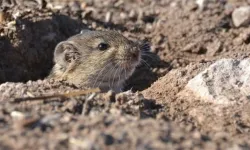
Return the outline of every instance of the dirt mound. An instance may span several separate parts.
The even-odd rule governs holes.
[[[170,71],[168,74],[161,78],[157,81],[149,88],[142,92],[144,96],[149,99],[155,99],[158,103],[163,104],[165,113],[164,112],[165,117],[180,123],[184,125],[190,124],[194,127],[199,129],[202,133],[208,135],[212,139],[221,138],[223,137],[226,143],[234,142],[236,144],[240,145],[242,142],[249,145],[248,137],[249,132],[248,128],[250,123],[250,120],[245,116],[249,116],[249,108],[250,106],[249,99],[242,97],[235,103],[232,105],[221,105],[214,103],[210,102],[206,102],[191,91],[185,87],[190,79],[191,79],[200,72],[204,70],[210,63],[206,63],[202,64],[198,64],[190,65],[186,67]]]

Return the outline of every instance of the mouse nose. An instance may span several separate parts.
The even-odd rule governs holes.
[[[138,59],[139,55],[139,51],[137,47],[132,47],[130,51],[131,53],[132,58],[134,59]]]

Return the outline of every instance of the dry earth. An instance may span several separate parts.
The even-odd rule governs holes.
[[[1,4],[0,25],[0,92],[0,143],[0,149],[142,149],[231,149],[250,149],[250,107],[249,98],[240,98],[235,105],[217,105],[203,101],[185,88],[188,81],[215,61],[224,58],[236,58],[240,59],[249,57],[250,51],[250,31],[249,26],[234,27],[231,16],[234,9],[240,6],[250,5],[248,0],[230,0],[210,1],[201,8],[192,0],[160,0],[156,1],[144,0],[90,0],[82,1],[28,0],[2,0]],[[147,62],[140,64],[133,76],[126,82],[126,90],[132,90],[121,94],[90,92],[81,96],[68,96],[75,91],[86,91],[85,87],[78,90],[75,86],[44,79],[48,74],[53,64],[53,50],[57,43],[87,28],[96,30],[109,29],[119,31],[129,38],[140,40],[147,40],[151,45],[151,52],[142,58]],[[68,94],[51,98],[15,99],[19,97],[34,97],[59,94],[60,93]]]

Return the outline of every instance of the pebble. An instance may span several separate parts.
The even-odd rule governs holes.
[[[71,9],[71,11],[76,12],[80,11],[81,9],[81,4],[77,1],[71,1],[73,2],[69,2],[69,4],[68,4]]]
[[[17,120],[24,119],[25,118],[25,114],[21,113],[23,112],[16,111],[12,111],[10,114],[13,119]]]
[[[71,112],[74,112],[76,107],[78,104],[77,100],[73,99],[74,100],[67,101],[66,103],[62,108],[63,111],[66,111],[67,110]]]
[[[200,10],[203,10],[206,6],[208,4],[208,0],[196,0],[196,4],[198,5]]]
[[[240,7],[234,10],[232,14],[232,19],[235,26],[237,27],[249,25],[250,21],[250,6],[244,6]]]
[[[4,12],[0,11],[0,23],[4,23],[6,20],[6,14]]]
[[[208,55],[211,56],[215,56],[216,54],[217,53],[221,50],[222,44],[219,40],[214,40],[214,41],[210,43],[206,46],[207,52]]]
[[[244,30],[244,32],[242,32],[239,36],[235,38],[233,42],[234,44],[239,46],[245,43],[247,44],[248,42],[249,37],[250,39],[250,30]]]
[[[112,11],[111,13],[110,11],[106,13],[105,18],[105,22],[107,22],[107,23],[111,21],[112,17]]]
[[[115,96],[116,94],[111,90],[107,92],[108,93],[103,94],[103,99],[106,101],[111,102],[115,102]]]

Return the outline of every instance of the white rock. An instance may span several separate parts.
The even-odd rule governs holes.
[[[250,58],[242,60],[226,59],[220,60],[211,65],[205,70],[199,74],[189,81],[186,87],[207,102],[212,102],[218,104],[233,104],[237,102],[240,98],[245,97],[250,97]]]
[[[21,112],[17,111],[12,111],[10,114],[10,115],[13,119],[20,120],[25,118],[25,114]]]
[[[196,3],[199,7],[199,9],[203,10],[206,6],[208,4],[208,0],[196,0]]]
[[[250,6],[244,6],[240,7],[234,10],[232,14],[232,18],[233,22],[236,27],[247,25],[250,23]]]

